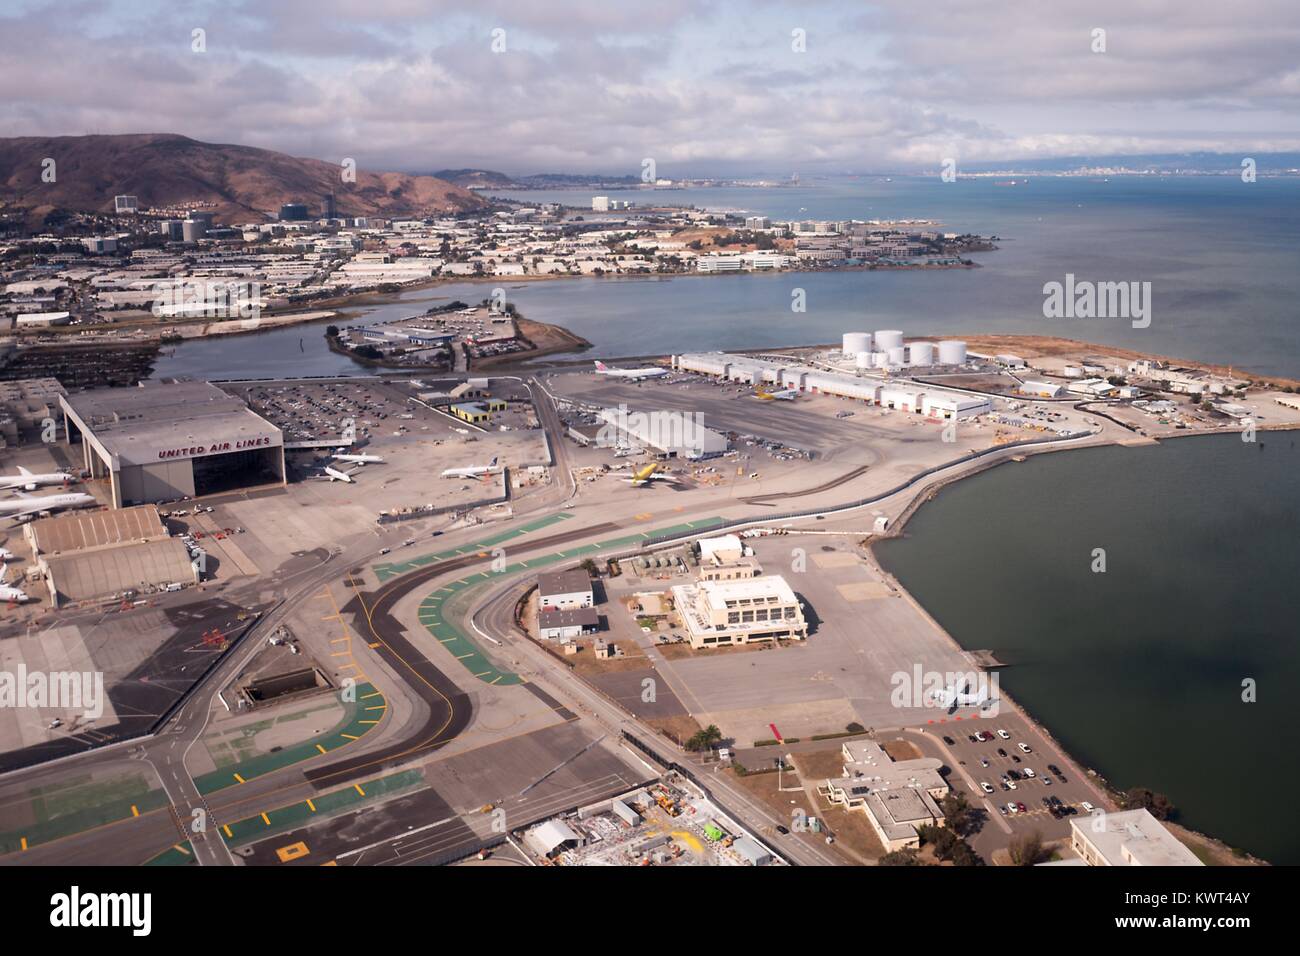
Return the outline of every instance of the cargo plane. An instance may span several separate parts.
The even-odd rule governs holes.
[[[622,473],[610,473],[615,477],[619,477],[624,481],[638,487],[646,485],[656,481],[666,481],[672,483],[678,483],[680,479],[659,471],[660,463],[651,463],[630,474]]]
[[[794,401],[798,394],[798,390],[792,389],[770,392],[765,391],[761,389],[756,389],[755,394],[759,399],[767,401],[773,400]]]

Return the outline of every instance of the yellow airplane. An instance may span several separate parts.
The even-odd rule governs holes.
[[[659,471],[660,463],[651,463],[629,475],[624,473],[615,473],[615,477],[619,477],[624,481],[638,487],[646,485],[656,481],[665,481],[676,483],[680,480]]]
[[[756,389],[755,393],[758,398],[767,401],[775,400],[794,401],[798,393],[797,390],[792,389],[773,392],[768,392],[761,389]]]

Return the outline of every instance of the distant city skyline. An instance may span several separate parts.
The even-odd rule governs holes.
[[[1282,0],[1263,0],[1230,6],[1113,0],[1045,6],[1027,1],[977,5],[940,0],[921,9],[900,0],[863,4],[693,3],[675,0],[628,8],[592,0],[547,6],[486,0],[463,12],[452,4],[381,0],[359,5],[338,0],[168,4],[146,0],[56,5],[45,0],[18,0],[0,16],[1,136],[172,131],[210,142],[237,143],[329,160],[353,157],[366,168],[420,171],[473,166],[521,175],[554,172],[639,176],[647,158],[660,178],[934,170],[948,158],[973,167],[1052,159],[1202,151],[1244,155],[1300,152],[1299,8]]]

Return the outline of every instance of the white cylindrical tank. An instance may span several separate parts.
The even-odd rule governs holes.
[[[904,346],[898,345],[889,349],[887,354],[889,366],[901,366],[906,364],[906,352]]]
[[[909,346],[910,364],[920,366],[928,366],[934,364],[934,347],[933,343],[927,342],[914,342]]]
[[[888,356],[886,352],[880,351],[873,351],[872,356],[873,364],[879,368],[884,368],[888,367]]]
[[[946,340],[939,343],[939,363],[946,365],[964,365],[967,359],[966,350],[966,342],[959,340]]]
[[[856,356],[856,367],[859,369],[868,369],[874,367],[874,360],[873,353],[869,351],[859,351]]]
[[[903,346],[903,332],[896,330],[880,330],[875,333],[875,345],[878,350],[887,351],[890,349]]]
[[[870,352],[872,345],[872,334],[865,332],[849,332],[842,335],[842,353],[847,357],[853,357],[863,352]]]

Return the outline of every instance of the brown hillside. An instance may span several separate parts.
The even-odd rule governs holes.
[[[114,194],[138,195],[142,208],[189,202],[214,202],[219,220],[237,222],[273,218],[282,202],[303,201],[314,216],[320,214],[323,196],[334,191],[339,215],[368,216],[416,215],[478,208],[483,200],[469,191],[434,177],[358,169],[355,183],[343,183],[339,164],[244,146],[205,143],[169,133],[56,137],[0,138],[0,200],[35,211],[56,208],[87,212],[111,212]],[[42,161],[46,156],[56,160],[56,183],[41,182]]]

